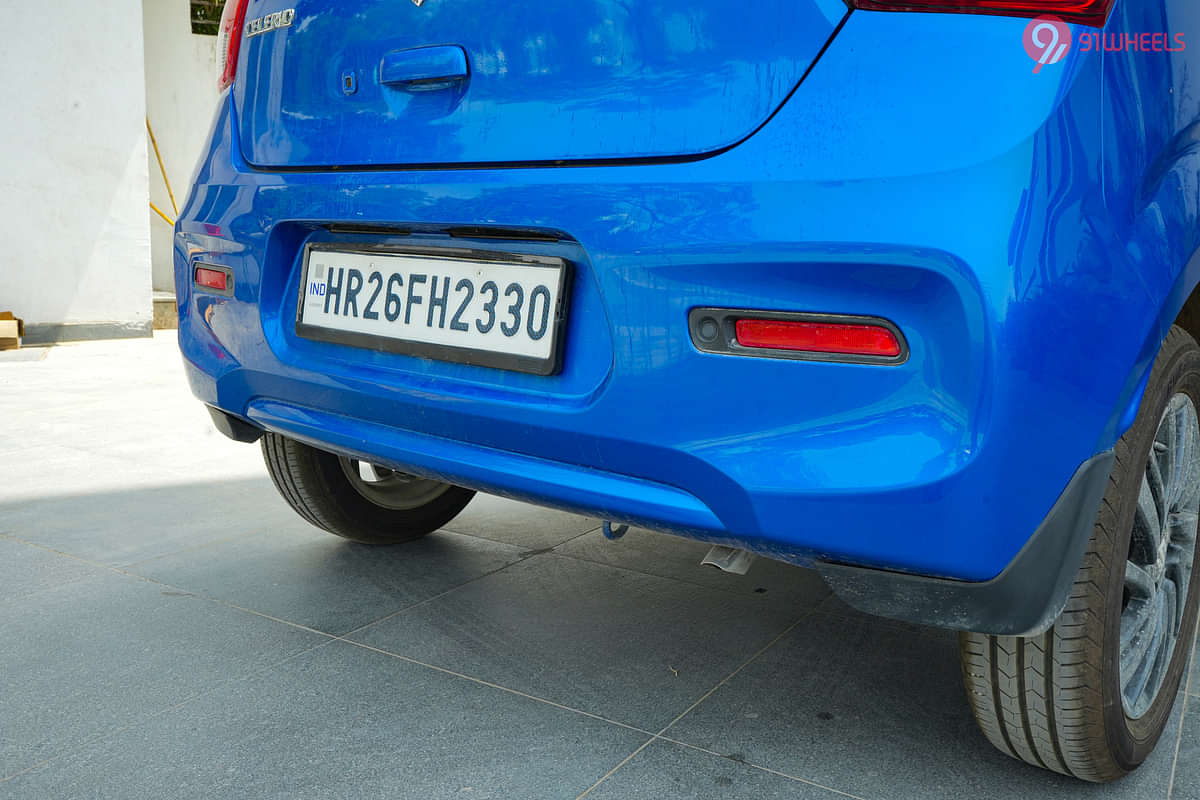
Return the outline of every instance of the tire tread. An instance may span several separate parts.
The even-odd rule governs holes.
[[[1110,568],[1119,567],[1117,545],[1126,541],[1121,526],[1123,504],[1120,495],[1138,461],[1135,451],[1138,423],[1114,446],[1114,462],[1092,534],[1064,610],[1051,629],[1030,638],[972,633],[960,633],[960,649],[966,693],[979,728],[996,748],[1015,759],[1089,781],[1107,782],[1125,775],[1137,764],[1125,765],[1114,757],[1104,719],[1106,610],[1111,608],[1109,593]],[[1162,346],[1151,380],[1184,351],[1200,352],[1192,338],[1180,328],[1172,327]]]
[[[383,509],[350,489],[336,462],[337,457],[280,435],[268,433],[262,437],[261,448],[267,469],[280,495],[295,512],[312,525],[341,537],[368,544],[395,544],[419,538],[443,526],[461,511],[474,495],[474,491],[454,486],[424,506],[405,511]]]

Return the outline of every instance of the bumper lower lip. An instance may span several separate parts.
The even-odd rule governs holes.
[[[564,509],[600,513],[607,519],[659,528],[662,520],[671,520],[671,528],[681,533],[710,537],[725,533],[723,524],[707,505],[687,491],[665,484],[439,437],[350,419],[319,410],[265,400],[252,401],[246,415],[254,425],[323,448],[434,479],[522,499],[554,497]],[[370,441],[371,452],[360,449]]]
[[[265,431],[262,429],[228,413],[212,406],[206,406],[215,428],[222,434],[231,440],[244,443],[254,443],[261,439]]]
[[[818,561],[817,569],[840,599],[857,609],[870,614],[937,627],[998,635],[1031,636],[1045,632],[1063,611],[1095,522],[1096,514],[1108,482],[1114,457],[1111,449],[1094,456],[1082,464],[1030,540],[1002,573],[987,582],[963,582]]]
[[[930,626],[998,635],[1032,636],[1042,633],[1062,614],[1107,484],[1114,457],[1111,449],[1090,458],[1081,465],[1032,537],[1002,573],[989,581],[968,582],[816,560],[816,568],[840,600],[865,613]],[[422,463],[424,477],[466,482],[473,488],[536,500],[554,493],[569,510],[601,511],[608,519],[654,528],[670,518],[676,531],[716,541],[730,536],[708,505],[686,491],[663,484],[464,443],[425,434],[405,433],[404,444],[397,444],[395,428],[374,435],[373,453],[356,453],[365,459],[386,460],[409,470],[412,463]],[[215,425],[223,435],[240,442],[255,442],[267,429],[325,449],[335,445],[350,453],[369,431],[362,428],[365,423],[353,421],[353,435],[346,426],[350,421],[333,414],[269,401],[251,403],[248,421],[208,406]],[[377,443],[386,439],[392,443],[384,452]]]

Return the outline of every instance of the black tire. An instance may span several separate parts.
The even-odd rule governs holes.
[[[1065,610],[1048,632],[1030,638],[963,633],[960,637],[961,662],[968,697],[980,728],[994,746],[1008,755],[1040,767],[1094,782],[1112,781],[1136,769],[1152,752],[1168,722],[1194,639],[1200,593],[1200,576],[1187,581],[1181,613],[1175,612],[1180,631],[1169,662],[1165,653],[1153,663],[1164,677],[1156,696],[1138,688],[1137,718],[1130,715],[1123,687],[1137,686],[1137,681],[1121,684],[1121,621],[1130,601],[1126,583],[1127,560],[1132,560],[1145,535],[1135,532],[1135,515],[1144,477],[1150,475],[1148,459],[1168,407],[1187,401],[1172,399],[1182,393],[1200,409],[1200,348],[1184,330],[1173,326],[1159,351],[1135,423],[1116,445],[1114,467],[1089,545]],[[1176,532],[1186,542],[1187,526],[1167,527],[1168,540]],[[1200,484],[1189,469],[1182,485]],[[1192,524],[1190,547],[1194,564],[1196,541]],[[1159,552],[1187,553],[1186,544],[1177,549]]]
[[[271,477],[281,495],[298,514],[316,527],[350,540],[366,544],[385,545],[407,542],[424,536],[444,526],[462,511],[476,493],[472,490],[423,480],[429,500],[413,507],[388,507],[372,500],[356,484],[345,466],[348,460],[276,434],[268,433],[262,437],[262,452]]]

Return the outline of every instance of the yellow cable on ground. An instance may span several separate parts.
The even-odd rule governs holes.
[[[176,201],[155,136],[148,117],[146,119],[146,125],[150,141],[153,147],[164,183],[166,187],[175,215],[178,216],[179,210]],[[166,218],[161,211],[158,213]]]

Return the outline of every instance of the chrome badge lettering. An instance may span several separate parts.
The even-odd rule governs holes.
[[[286,10],[269,14],[246,23],[245,36],[250,37],[267,33],[274,30],[289,27],[293,24],[295,17],[295,9],[286,9]]]

